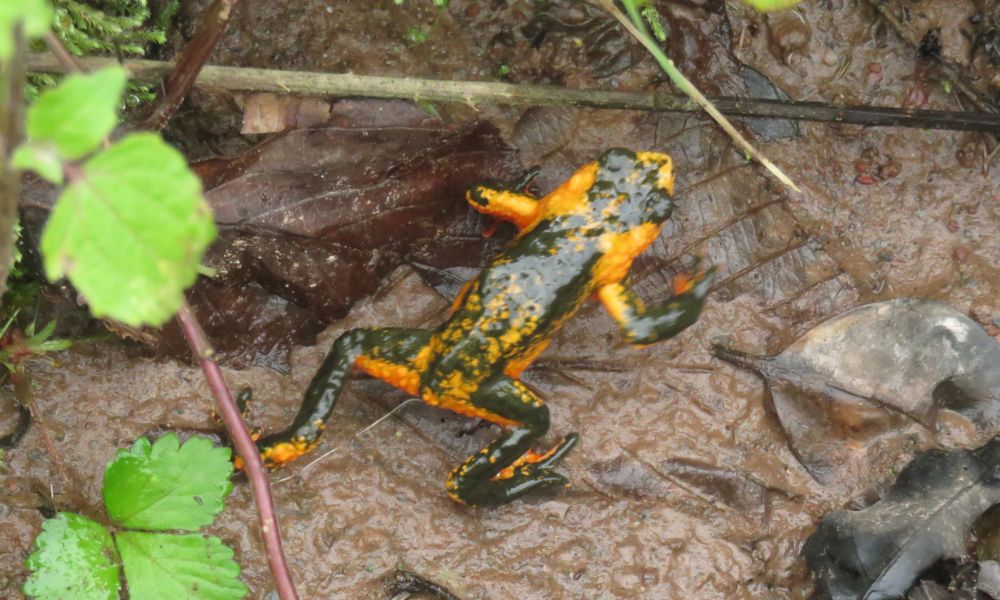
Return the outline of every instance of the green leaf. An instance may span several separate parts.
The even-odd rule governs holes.
[[[15,168],[21,170],[33,170],[45,179],[60,186],[63,181],[63,171],[62,160],[51,144],[39,143],[25,143],[16,148],[11,158],[11,165]]]
[[[233,559],[233,551],[218,538],[196,534],[177,535],[126,531],[117,533],[115,537],[122,559],[131,598],[140,598],[144,600],[175,600],[179,599],[218,600],[240,599],[249,591],[239,579],[240,567]]]
[[[749,5],[761,12],[766,12],[790,8],[800,3],[803,0],[743,0],[745,4]]]
[[[0,3],[0,60],[6,60],[13,52],[13,30],[16,23],[21,22],[24,36],[29,39],[44,35],[49,29],[53,19],[53,11],[46,0],[5,0]]]
[[[111,133],[118,121],[118,107],[126,82],[126,72],[122,67],[113,66],[85,75],[76,74],[66,77],[54,88],[44,91],[28,109],[26,117],[26,133],[32,142],[51,142],[64,159],[74,160],[82,157],[97,148],[103,139]]]
[[[200,180],[190,171],[182,155],[153,133],[141,133],[128,136],[87,162],[79,175],[63,193],[52,211],[41,241],[45,272],[52,281],[66,275],[87,300],[94,316],[108,316],[129,325],[161,325],[177,311],[183,301],[183,290],[195,282],[202,253],[215,235],[215,227],[209,210],[201,194]]]
[[[80,600],[113,600],[118,598],[119,580],[118,558],[110,535],[103,526],[82,516],[70,513],[60,513],[54,518],[45,521],[41,532],[35,540],[36,550],[26,559],[25,566],[33,572],[23,587],[24,593],[35,598],[58,600],[69,598]]]
[[[233,490],[229,479],[233,471],[230,448],[214,447],[209,438],[193,437],[180,447],[177,436],[171,433],[161,438],[152,446],[146,438],[139,438],[129,450],[120,450],[105,472],[103,494],[108,514],[111,519],[128,527],[156,530],[180,529],[193,531],[212,522],[213,517],[223,510],[223,498]]]

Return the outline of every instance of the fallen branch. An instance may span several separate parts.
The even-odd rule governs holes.
[[[473,105],[484,103],[539,106],[574,106],[651,111],[695,113],[702,111],[692,100],[669,92],[635,92],[603,90],[577,90],[552,86],[469,81],[450,81],[214,66],[205,66],[197,76],[196,85],[210,89],[335,97],[367,97],[405,99],[432,102],[458,102]],[[1000,115],[974,112],[921,110],[867,106],[839,106],[815,102],[724,97],[708,98],[723,114],[735,116],[773,118],[880,126],[892,126],[947,130],[1000,132]],[[158,82],[171,71],[174,63],[148,60],[126,60],[121,63],[136,82]],[[28,70],[62,74],[66,69],[49,53],[35,53],[28,56]],[[119,62],[108,58],[79,59],[90,70]]]

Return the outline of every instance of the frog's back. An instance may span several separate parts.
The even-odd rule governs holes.
[[[531,348],[551,337],[593,291],[592,271],[600,256],[595,239],[588,239],[541,224],[520,238],[516,244],[500,255],[472,282],[462,302],[441,331],[463,331],[467,336],[488,338],[481,343],[492,346],[491,354],[504,361],[517,360]]]

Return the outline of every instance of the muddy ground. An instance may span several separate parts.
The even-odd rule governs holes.
[[[673,275],[701,251],[720,269],[719,281],[701,321],[677,338],[644,349],[629,348],[601,306],[588,304],[522,378],[545,398],[553,415],[549,441],[574,430],[582,440],[564,464],[573,486],[489,510],[458,507],[442,491],[445,475],[496,431],[415,403],[357,438],[351,437],[405,399],[398,391],[369,380],[357,381],[340,403],[319,451],[338,450],[304,473],[302,462],[275,474],[274,492],[292,570],[302,598],[382,598],[385,578],[402,566],[450,588],[459,598],[806,598],[812,589],[799,549],[820,518],[830,510],[871,502],[919,447],[939,442],[972,447],[989,435],[954,416],[942,430],[899,452],[874,455],[863,470],[821,486],[799,463],[769,405],[762,381],[712,358],[710,348],[716,342],[763,354],[775,353],[823,319],[865,302],[908,296],[937,299],[969,315],[1000,338],[1000,178],[986,161],[997,140],[978,134],[804,123],[744,123],[754,142],[804,189],[792,195],[740,154],[715,126],[699,116],[566,108],[524,109],[439,105],[447,123],[487,118],[498,126],[526,164],[542,165],[538,186],[546,191],[611,145],[665,151],[674,156],[679,208],[651,252],[633,268],[638,292],[650,301],[663,296]],[[443,11],[422,0],[371,2],[245,0],[212,63],[256,67],[644,90],[666,85],[653,63],[600,14],[578,2],[454,1]],[[156,427],[207,428],[212,400],[197,368],[145,357],[132,344],[104,342],[81,346],[31,366],[37,412],[42,417],[18,448],[5,452],[0,477],[0,596],[17,599],[25,574],[21,564],[42,521],[41,503],[99,514],[101,472],[116,450]],[[746,95],[750,67],[793,98],[947,109],[967,108],[941,70],[883,24],[865,1],[808,0],[793,12],[764,18],[732,2],[658,2],[668,25],[668,50],[685,72],[709,94]],[[290,375],[261,368],[226,371],[230,384],[254,386],[253,422],[279,428],[293,416],[299,397],[333,339],[344,329],[360,325],[431,326],[442,320],[449,302],[405,266],[386,281],[382,291],[323,332],[316,346],[294,349]],[[238,136],[239,112],[229,96],[196,92],[167,133],[195,159],[240,150],[260,138]],[[234,547],[253,599],[273,595],[247,485],[241,481],[210,531]],[[941,52],[985,95],[996,72],[959,32],[981,6],[969,0],[940,15],[926,9],[929,2],[907,2],[915,16],[905,24],[919,35],[931,25],[941,28]],[[174,43],[189,35],[203,2],[184,2]],[[423,31],[426,42],[406,42],[412,29]]]

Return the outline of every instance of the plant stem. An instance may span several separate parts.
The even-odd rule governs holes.
[[[297,595],[284,554],[267,473],[262,464],[256,447],[229,390],[219,367],[212,359],[214,352],[186,301],[176,316],[190,346],[199,360],[209,386],[216,399],[230,439],[243,460],[248,478],[251,484],[261,526],[270,569],[275,580],[278,593],[282,600],[297,600]],[[58,58],[63,67],[69,72],[82,72],[84,66],[67,51],[57,36],[50,31],[45,38],[49,47]],[[67,162],[63,167],[68,180],[74,181],[82,177],[82,168]],[[110,143],[106,137],[103,143],[106,149]]]
[[[22,141],[24,118],[24,104],[26,43],[19,24],[12,32],[5,31],[2,35],[10,35],[13,48],[8,60],[0,61],[0,295],[5,292],[9,269],[13,262],[15,243],[14,227],[17,217],[18,197],[20,193],[20,174],[7,165],[15,147]]]
[[[178,109],[193,86],[201,70],[226,32],[232,12],[239,3],[239,0],[215,0],[203,13],[198,29],[192,40],[183,48],[174,68],[163,84],[164,92],[158,97],[155,106],[139,126],[144,129],[157,130],[162,129]]]
[[[245,471],[252,486],[258,509],[260,523],[265,543],[269,565],[276,582],[278,594],[282,600],[294,600],[298,598],[285,558],[267,472],[262,465],[256,446],[242,418],[218,364],[212,358],[214,352],[186,300],[176,315],[188,342],[199,361],[209,386],[218,403],[220,413],[235,448],[243,460]]]
[[[767,158],[753,147],[717,109],[676,67],[673,62],[660,48],[647,32],[634,0],[622,0],[634,21],[629,21],[614,4],[613,0],[594,0],[620,22],[639,42],[643,44],[678,88],[698,103],[720,126],[748,156],[757,160],[780,181],[797,192],[801,191],[790,178]]]
[[[44,38],[47,46],[52,53],[56,55],[60,63],[64,65],[69,72],[87,73],[87,69],[73,56],[54,32],[50,30],[46,33]]]
[[[455,102],[474,105],[484,103],[533,106],[587,106],[599,108],[688,113],[702,110],[693,100],[667,91],[639,92],[604,90],[579,90],[552,86],[470,81],[452,81],[214,66],[204,66],[195,83],[203,88],[331,97],[366,97],[405,99],[432,102]],[[867,106],[839,106],[816,102],[730,97],[708,98],[720,112],[734,116],[772,118],[928,129],[1000,132],[1000,116],[988,113],[922,110]],[[130,79],[139,82],[156,82],[168,74],[173,66],[168,62],[143,60],[126,60],[121,63],[129,72]],[[48,52],[28,55],[29,70],[58,73],[66,71]],[[85,58],[80,61],[92,71],[119,62],[108,58]]]

